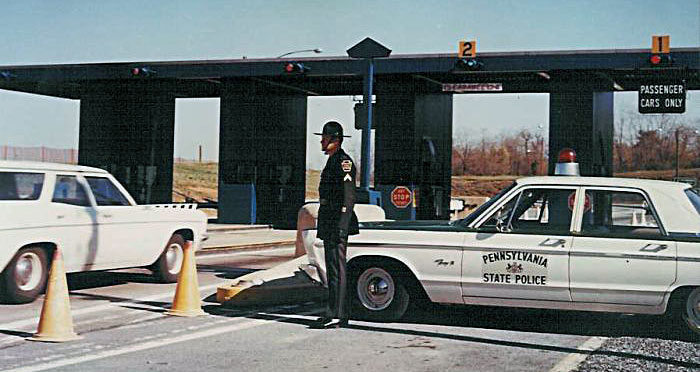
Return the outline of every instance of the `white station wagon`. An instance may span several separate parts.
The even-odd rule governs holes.
[[[0,161],[0,241],[4,242],[0,254],[1,281],[4,298],[11,302],[28,302],[34,300],[45,288],[52,251],[58,247],[63,255],[67,272],[75,272],[148,266],[159,280],[166,282],[176,281],[181,265],[185,240],[192,240],[197,249],[205,233],[207,220],[206,215],[191,204],[138,205],[121,184],[106,171],[96,168],[72,165],[13,161]]]
[[[350,236],[347,254],[350,290],[355,313],[365,318],[386,320],[401,318],[411,300],[425,296],[435,303],[522,307],[649,314],[675,313],[697,333],[700,329],[700,197],[688,184],[651,180],[565,176],[521,178],[464,219],[453,221],[378,222],[361,224],[360,235]],[[304,239],[310,262],[324,272],[323,243],[315,237],[315,230],[308,230]]]

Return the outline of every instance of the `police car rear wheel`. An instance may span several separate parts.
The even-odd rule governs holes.
[[[367,266],[358,270],[359,274],[354,281],[354,310],[358,317],[369,320],[386,321],[396,320],[402,317],[408,307],[409,301],[409,295],[407,290],[401,279],[395,275],[387,268],[379,266]]]
[[[683,313],[683,317],[691,331],[695,332],[696,335],[700,335],[700,287],[695,287],[689,294],[685,302],[685,308]]]

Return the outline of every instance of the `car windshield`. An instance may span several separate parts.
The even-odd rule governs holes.
[[[475,210],[463,219],[459,220],[455,223],[456,225],[467,226],[477,218],[484,211],[490,207],[494,203],[502,196],[515,187],[515,186],[518,183],[514,182],[508,186],[500,191],[495,195],[482,204]]]

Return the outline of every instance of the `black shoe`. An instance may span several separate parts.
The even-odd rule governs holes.
[[[311,328],[318,329],[322,329],[326,328],[330,325],[333,324],[333,318],[327,317],[319,317],[311,326]]]
[[[337,328],[348,328],[349,325],[348,320],[349,319],[341,319],[337,322],[336,327]]]

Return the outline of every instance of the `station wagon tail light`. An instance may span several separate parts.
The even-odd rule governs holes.
[[[564,148],[559,151],[558,160],[555,166],[555,175],[574,176],[580,176],[579,165],[577,162],[576,155],[574,150],[570,148]]]

